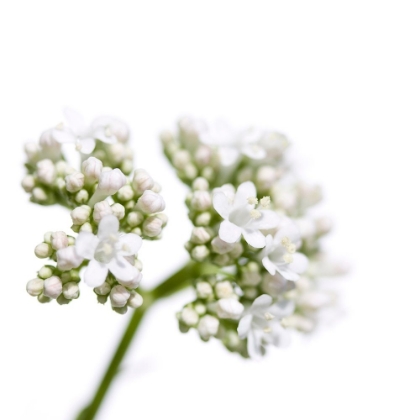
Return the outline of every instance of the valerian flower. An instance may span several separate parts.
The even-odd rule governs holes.
[[[77,254],[90,261],[84,274],[84,280],[90,287],[98,287],[104,283],[109,271],[115,276],[117,280],[130,281],[140,274],[138,269],[125,258],[135,255],[141,247],[142,239],[137,235],[132,233],[124,234],[119,234],[119,220],[113,215],[108,215],[100,220],[97,235],[87,232],[81,232],[77,238],[75,247]]]
[[[263,294],[254,301],[250,308],[247,309],[239,322],[238,329],[238,334],[241,339],[247,338],[247,347],[248,353],[251,358],[257,358],[265,354],[265,347],[271,344],[277,347],[287,344],[289,340],[289,334],[281,325],[280,320],[294,312],[294,306],[293,302],[284,300],[273,304],[273,300],[270,296]]]
[[[233,243],[238,241],[242,234],[247,243],[256,248],[263,248],[265,245],[265,237],[260,230],[275,228],[279,224],[280,218],[275,212],[261,208],[256,210],[257,201],[255,185],[252,182],[248,181],[239,185],[236,194],[226,186],[224,187],[215,189],[213,196],[213,205],[216,210],[224,220],[220,226],[219,235],[222,240],[228,243]]]
[[[265,247],[261,253],[262,263],[269,273],[273,275],[277,272],[288,280],[295,280],[299,279],[299,274],[304,272],[307,268],[308,260],[306,256],[296,251],[299,247],[301,243],[300,234],[296,225],[289,218],[284,218],[280,224],[278,230],[274,236],[267,234]]]
[[[87,125],[82,116],[72,109],[67,108],[63,111],[69,127],[62,125],[57,126],[53,131],[53,136],[56,141],[60,143],[75,143],[77,150],[84,154],[89,154],[95,149],[96,140],[99,140],[105,143],[113,143],[117,142],[117,138],[109,127],[104,125]]]

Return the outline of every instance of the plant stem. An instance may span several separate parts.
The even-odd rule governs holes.
[[[85,407],[77,416],[75,420],[90,420],[94,419],[113,380],[118,373],[123,359],[147,310],[157,301],[162,298],[169,296],[191,285],[191,280],[195,278],[201,271],[198,264],[190,262],[183,267],[151,291],[141,291],[144,300],[142,306],[134,311],[130,320],[107,369],[90,404]]]

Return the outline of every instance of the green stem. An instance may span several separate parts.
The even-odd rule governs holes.
[[[120,342],[90,404],[81,411],[76,418],[76,420],[90,420],[94,419],[113,380],[118,373],[123,359],[147,310],[157,301],[162,298],[169,296],[191,285],[191,280],[198,276],[201,271],[199,264],[190,262],[183,267],[151,291],[141,291],[144,301],[141,307],[134,311]]]

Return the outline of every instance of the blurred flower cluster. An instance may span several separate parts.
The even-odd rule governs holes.
[[[85,284],[93,288],[100,303],[105,303],[109,299],[112,309],[119,313],[125,313],[128,307],[138,308],[142,303],[142,298],[136,290],[142,278],[142,263],[136,258],[143,239],[149,240],[159,239],[168,219],[164,213],[165,203],[160,193],[161,187],[144,169],[137,169],[133,172],[133,154],[128,145],[129,129],[122,121],[109,117],[99,117],[88,126],[79,114],[72,110],[65,109],[66,124],[61,123],[43,132],[37,142],[30,142],[25,145],[27,174],[22,181],[22,186],[33,202],[43,205],[60,204],[70,209],[69,225],[76,236],[71,236],[62,231],[45,233],[43,241],[35,247],[35,255],[41,259],[48,259],[49,263],[41,267],[36,278],[27,283],[27,292],[43,303],[55,300],[61,305],[79,297],[82,267]],[[71,164],[75,160],[77,165]]]
[[[194,282],[196,299],[186,305],[178,314],[180,331],[185,332],[194,327],[204,342],[215,336],[231,351],[240,353],[243,357],[261,357],[269,345],[280,346],[288,342],[291,329],[309,333],[315,328],[323,309],[334,306],[335,294],[323,286],[322,280],[327,276],[334,277],[345,273],[346,266],[329,258],[322,250],[320,240],[331,230],[331,221],[313,210],[322,198],[320,188],[303,182],[287,159],[288,139],[281,133],[253,128],[238,131],[221,122],[210,124],[190,117],[179,120],[177,133],[163,132],[161,138],[165,154],[181,180],[191,188],[186,198],[189,217],[193,225],[190,239],[185,246],[192,259],[206,267]]]

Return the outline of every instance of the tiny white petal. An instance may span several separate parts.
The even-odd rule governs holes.
[[[91,287],[98,287],[102,285],[105,281],[108,273],[108,269],[106,265],[97,261],[93,258],[89,263],[85,271],[84,276],[84,280],[87,285]]]

